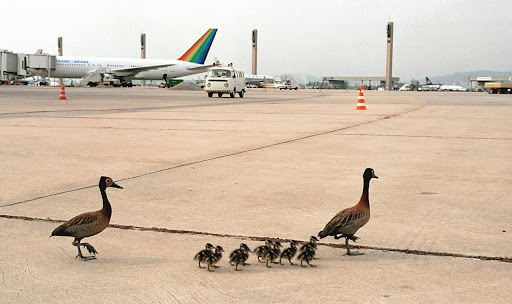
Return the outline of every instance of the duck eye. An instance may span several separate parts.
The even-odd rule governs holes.
[[[107,183],[111,183],[112,181],[109,179],[106,180]]]

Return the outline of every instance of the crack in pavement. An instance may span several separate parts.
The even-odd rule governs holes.
[[[287,239],[271,237],[224,234],[198,231],[170,229],[161,227],[150,227],[116,224],[111,224],[107,227],[116,229],[147,232],[152,232],[172,234],[183,234],[209,236],[215,237],[239,239],[241,240],[262,241],[270,240],[284,242],[290,242],[292,239]],[[409,249],[393,248],[359,245],[351,245],[352,248],[359,249],[363,249],[386,252],[391,252],[416,255],[436,256],[445,257],[450,257],[470,259],[475,259],[485,261],[495,261],[507,263],[512,263],[512,257],[487,256],[483,255],[470,255],[457,253],[429,251]],[[62,223],[67,222],[64,220],[58,220],[47,218],[46,219],[33,217],[9,215],[0,214],[0,218],[16,220],[52,223]],[[319,241],[318,245],[327,246],[333,248],[346,248],[344,244],[326,243],[320,243]],[[308,241],[295,240],[300,244],[308,243]]]
[[[352,125],[303,136],[282,141],[262,146],[225,154],[204,159],[177,165],[149,172],[144,173],[121,179],[116,179],[117,182],[121,182],[164,172],[193,165],[234,156],[278,146],[303,140],[330,134],[360,126],[400,116],[420,109],[426,106],[428,101],[420,106],[400,113],[385,116]],[[41,199],[91,188],[98,186],[96,185],[91,185],[41,196],[0,206],[2,208],[26,203]]]

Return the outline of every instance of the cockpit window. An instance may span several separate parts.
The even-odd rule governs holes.
[[[216,70],[212,70],[209,72],[209,76],[215,77],[230,78],[231,76],[231,72],[228,70],[222,70],[218,69]]]

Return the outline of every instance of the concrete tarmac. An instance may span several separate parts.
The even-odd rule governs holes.
[[[206,93],[150,88],[66,88],[67,101],[58,101],[59,88],[0,86],[0,149],[2,181],[0,185],[0,270],[0,303],[335,303],[512,303],[512,200],[512,96],[477,93],[364,91],[367,111],[355,111],[358,91],[318,90],[281,91],[250,89],[243,98],[208,98]],[[360,256],[346,256],[342,240],[322,239],[313,268],[279,264],[268,269],[252,255],[247,266],[236,273],[226,257],[243,242],[255,249],[266,238],[286,239],[305,241],[317,234],[338,211],[356,204],[361,195],[363,170],[371,166],[380,179],[370,181],[371,220],[357,232]],[[98,250],[97,259],[85,262],[76,259],[72,238],[49,237],[54,227],[78,214],[101,209],[101,197],[97,185],[101,175],[110,176],[125,189],[106,189],[113,211],[110,228],[86,240]],[[226,251],[215,273],[198,268],[193,256],[208,242],[224,247]]]

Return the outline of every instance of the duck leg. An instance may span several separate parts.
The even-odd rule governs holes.
[[[75,239],[72,244],[77,247],[78,251],[78,255],[74,258],[80,257],[80,259],[86,261],[96,259],[96,257],[94,256],[83,256],[81,251],[80,246],[82,246],[86,247],[89,251],[91,253],[96,253],[96,250],[90,244],[86,243],[80,243],[80,241]],[[93,248],[92,249],[92,252],[91,250],[89,247]]]
[[[266,267],[269,268],[274,268],[268,264],[269,260],[266,260]]]
[[[306,261],[309,266],[314,267],[318,267],[315,265],[313,265],[308,262],[310,261]]]
[[[346,238],[345,244],[347,251],[346,255],[352,256],[357,255],[362,255],[365,253],[361,253],[357,251],[350,251],[350,245],[348,244],[349,240],[350,239],[354,241],[356,241],[358,238],[354,236],[348,236],[344,237]]]

